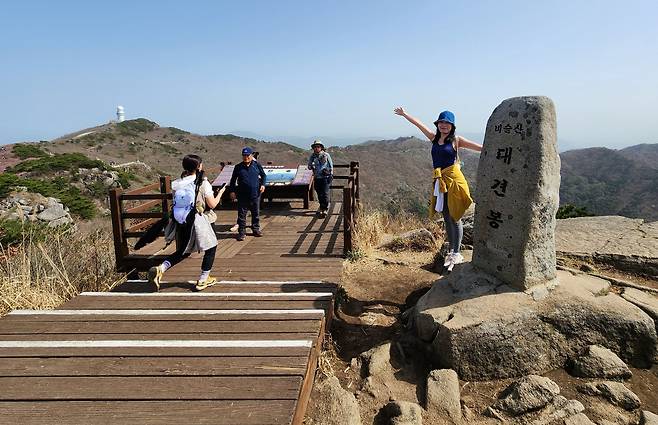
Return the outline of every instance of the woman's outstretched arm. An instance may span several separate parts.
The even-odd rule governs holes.
[[[401,107],[394,108],[394,113],[403,117],[418,128],[431,142],[435,137],[435,132],[433,132],[421,122],[417,119],[409,114]]]
[[[465,148],[479,152],[482,150],[482,145],[475,142],[469,140],[461,136],[457,136],[458,138],[458,147],[462,147]]]

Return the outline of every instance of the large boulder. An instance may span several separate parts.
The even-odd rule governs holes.
[[[441,370],[435,370],[430,373],[427,380],[426,395],[426,410],[433,412],[441,416],[448,417],[454,423],[460,423],[462,419],[460,396],[460,390],[458,377],[455,371],[451,369],[443,369]]]
[[[535,375],[529,375],[513,383],[504,390],[499,399],[494,403],[492,407],[497,410],[501,410],[513,416],[521,415],[530,411],[538,410],[546,406],[553,401],[560,392],[558,385],[548,378]]]
[[[513,289],[486,273],[477,270],[467,263],[456,268],[447,278],[439,280],[419,301],[409,315],[418,336],[431,346],[434,362],[440,367],[454,369],[463,380],[475,380],[514,377],[541,373],[564,366],[567,360],[583,353],[589,345],[604,344],[625,361],[637,367],[650,367],[655,354],[657,339],[654,322],[644,311],[610,291],[608,281],[585,275],[575,275],[562,271],[557,271],[558,285],[554,287],[538,286],[524,292]]]
[[[630,378],[632,373],[626,364],[612,351],[604,347],[597,345],[593,345],[587,348],[586,354],[576,359],[572,362],[572,372],[575,376],[582,377],[615,379],[622,378]]]
[[[641,418],[640,425],[658,425],[658,415],[655,414],[651,412],[644,410],[643,410],[641,414]]]
[[[633,410],[640,407],[641,402],[637,395],[627,388],[623,383],[610,381],[605,381],[601,382],[592,382],[584,384],[578,387],[579,391],[585,394],[601,396],[605,398],[612,404],[623,408],[627,410]]]
[[[362,370],[367,377],[379,375],[392,371],[391,360],[391,343],[389,342],[373,348],[363,353],[358,357],[362,365]]]
[[[559,424],[572,425],[592,425],[592,422],[582,413],[585,409],[582,403],[576,400],[569,400],[561,395],[555,395],[551,401],[539,408],[532,410],[527,410],[523,414],[516,416],[510,415],[505,412],[500,412],[492,406],[485,411],[485,415],[493,417],[506,424],[525,425],[555,425]]]
[[[388,425],[422,425],[422,408],[416,403],[401,401],[392,401],[383,407],[378,415],[379,422]]]
[[[316,384],[314,390],[315,393],[313,399],[316,400],[315,406],[318,411],[316,416],[322,418],[322,423],[328,425],[361,425],[359,406],[353,394],[343,389],[336,377],[331,377]]]

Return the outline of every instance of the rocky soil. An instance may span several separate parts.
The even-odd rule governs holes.
[[[644,363],[634,361],[631,352],[655,353],[655,323],[658,306],[658,279],[648,274],[616,269],[601,257],[573,255],[563,248],[558,254],[558,263],[568,266],[567,275],[590,281],[576,290],[583,299],[611,300],[607,307],[623,307],[627,312],[616,316],[629,321],[628,326],[619,328],[620,334],[602,320],[602,327],[585,330],[592,335],[600,331],[605,338],[577,338],[581,324],[574,318],[572,331],[560,330],[565,356],[546,360],[539,349],[535,358],[526,358],[521,366],[506,364],[490,352],[491,364],[500,363],[499,370],[515,370],[505,378],[469,376],[456,364],[454,368],[442,366],[436,359],[437,348],[417,337],[417,333],[409,329],[408,312],[431,287],[449,281],[436,264],[442,259],[431,250],[419,251],[401,249],[397,240],[394,252],[382,247],[372,255],[346,265],[343,278],[344,296],[339,302],[329,340],[326,344],[305,424],[499,424],[655,424],[658,408],[658,368],[655,357]],[[648,338],[635,345],[624,343],[623,332],[637,332],[639,328]],[[520,339],[516,344],[544,341],[550,333],[535,336],[526,341]],[[564,241],[568,239],[558,222],[557,239]],[[648,233],[643,243],[656,243],[656,235]],[[638,258],[632,243],[627,245],[629,256]],[[638,318],[643,325],[633,328],[631,316]],[[320,390],[327,386],[327,376],[331,376],[332,391]],[[539,373],[532,373],[533,366],[546,363]],[[509,352],[522,348],[510,343]],[[609,281],[589,274],[612,277]],[[496,310],[496,305],[488,306],[488,313]],[[629,288],[624,283],[648,289]],[[469,251],[464,251],[466,260],[470,260]],[[581,311],[593,313],[583,305]]]

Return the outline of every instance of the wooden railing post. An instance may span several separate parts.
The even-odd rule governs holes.
[[[121,189],[110,189],[110,208],[112,221],[114,241],[116,270],[119,271],[123,271],[123,260],[129,253],[127,240],[124,236],[124,223],[122,215]]]
[[[160,193],[165,194],[171,193],[171,180],[170,176],[160,176]],[[163,214],[168,213],[170,210],[172,205],[172,201],[166,198],[162,200],[162,210]]]
[[[358,204],[360,200],[360,191],[359,186],[360,188],[359,173],[359,162],[357,161],[352,161],[350,164],[350,174],[354,174],[355,184],[355,199],[357,203]]]
[[[343,214],[344,242],[344,253],[346,254],[353,250],[352,241],[352,210],[351,193],[351,189],[347,186],[343,188]]]

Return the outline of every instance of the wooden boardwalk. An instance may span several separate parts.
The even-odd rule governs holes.
[[[41,424],[151,423],[298,424],[302,422],[325,329],[331,320],[334,295],[341,274],[343,247],[340,204],[336,204],[330,216],[319,221],[311,211],[295,207],[265,208],[261,216],[264,238],[249,237],[239,243],[229,228],[235,223],[236,211],[221,211],[216,228],[220,240],[213,272],[223,282],[202,292],[191,292],[191,284],[198,276],[201,258],[195,254],[169,270],[159,293],[148,293],[144,283],[131,282],[110,293],[84,293],[53,311],[14,311],[0,321],[0,423]],[[154,251],[160,248],[157,241],[149,248]]]

